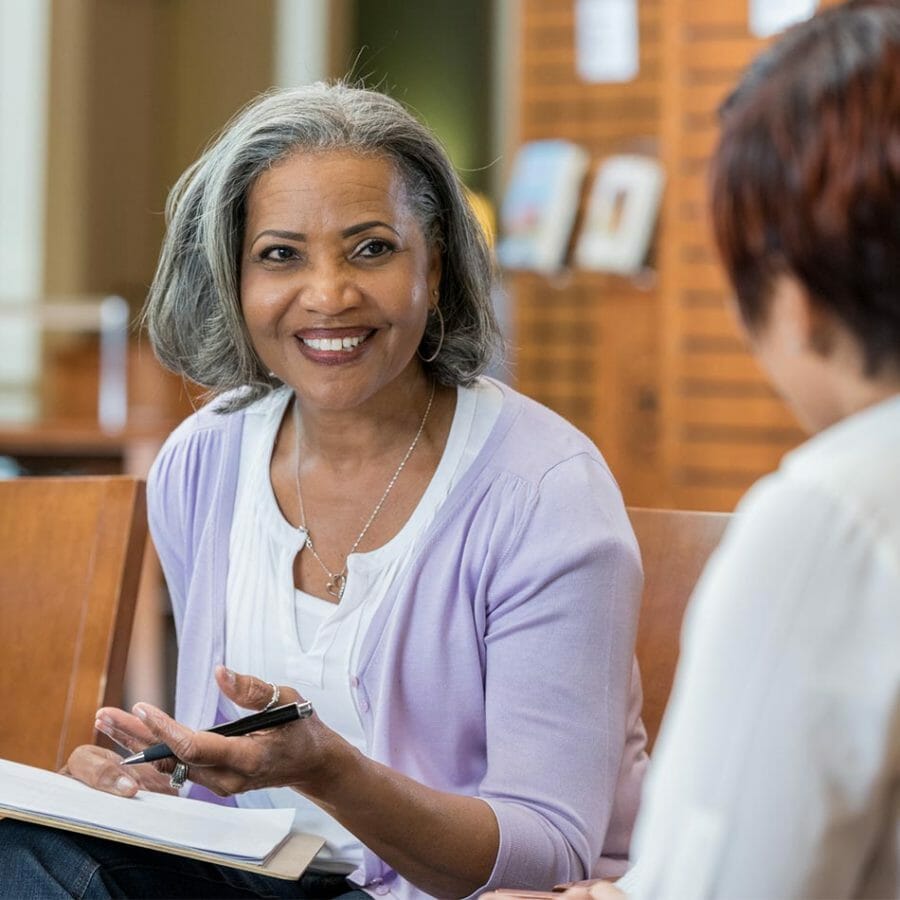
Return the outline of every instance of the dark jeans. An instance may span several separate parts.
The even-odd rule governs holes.
[[[372,900],[371,896],[338,875],[307,873],[296,881],[273,878],[121,843],[4,818],[0,823],[0,897],[18,900],[61,900],[71,898],[102,900],[109,898],[153,898],[169,900],[188,898],[300,898],[304,900]]]

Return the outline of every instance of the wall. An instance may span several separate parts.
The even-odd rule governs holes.
[[[653,277],[636,280],[568,269],[551,278],[510,272],[506,278],[512,301],[516,383],[519,388],[562,414],[595,440],[616,475],[628,503],[657,506],[665,488],[661,468],[659,343],[660,295]],[[559,137],[574,141],[588,149],[595,163],[610,154],[638,150],[656,152],[661,119],[662,0],[642,0],[639,11],[640,73],[632,82],[586,84],[577,75],[575,65],[575,10],[573,0],[523,0],[518,25],[518,137],[520,141]]]
[[[644,143],[663,160],[668,180],[654,263],[657,278],[645,284],[569,270],[554,279],[512,274],[508,277],[514,296],[519,386],[573,421],[599,444],[621,485],[628,504],[729,511],[754,481],[777,466],[783,454],[804,438],[793,417],[768,384],[746,348],[728,309],[729,288],[719,265],[707,224],[707,167],[716,140],[716,108],[748,62],[767,42],[749,33],[746,1],[640,0],[640,72],[634,81],[603,85],[586,84],[576,77],[574,55],[575,0],[522,0],[518,40],[519,139],[564,136],[585,145],[595,158]]]
[[[46,287],[50,293],[122,293],[136,309],[141,305],[154,269],[164,225],[162,216],[166,195],[177,176],[240,105],[272,83],[272,2],[243,3],[239,0],[128,0],[53,0],[47,219],[46,245],[54,250],[47,258]]]
[[[474,190],[489,191],[493,142],[492,75],[490,64],[494,4],[481,0],[456,0],[452,2],[424,3],[419,0],[385,0],[376,4],[369,0],[357,0],[352,5],[351,44],[346,73],[401,100],[438,134],[465,183]]]
[[[275,4],[266,0],[251,4],[230,0],[53,0],[50,27],[47,180],[45,215],[43,294],[62,298],[115,294],[127,298],[134,318],[142,306],[153,275],[164,230],[164,208],[167,194],[179,175],[239,106],[272,84]],[[89,419],[95,414],[98,370],[96,340],[90,336],[53,333],[44,334],[40,404],[42,418]],[[131,419],[181,417],[189,408],[189,399],[176,380],[164,376],[137,335],[131,368]]]

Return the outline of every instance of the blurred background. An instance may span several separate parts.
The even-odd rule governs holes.
[[[535,201],[547,228],[527,234],[536,258],[545,242],[556,242],[548,264],[529,265],[528,254],[498,268],[497,308],[509,340],[509,356],[493,373],[567,417],[600,446],[631,505],[730,510],[745,489],[802,438],[794,420],[764,382],[736,332],[706,222],[706,166],[716,135],[716,108],[747,62],[778,29],[811,13],[817,3],[798,0],[396,0],[0,0],[0,475],[122,471],[144,475],[164,436],[195,404],[200,392],[162,372],[134,324],[152,277],[162,234],[165,197],[178,176],[237,109],[263,89],[343,76],[398,97],[440,135],[499,247],[516,227],[514,199],[534,194],[514,164],[523,147],[563,141],[578,164],[548,162],[563,188]],[[579,234],[598,221],[591,190],[610,159],[624,156],[654,160],[665,179],[661,202],[641,211],[649,231],[637,265],[618,267],[578,252]],[[164,594],[153,558],[147,564],[132,659],[131,693],[166,703],[169,632]],[[638,241],[617,214],[604,239]],[[624,183],[615,197],[628,211],[633,184]]]

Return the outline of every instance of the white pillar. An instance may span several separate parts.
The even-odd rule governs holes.
[[[0,0],[0,189],[0,303],[33,303],[41,296],[44,284],[44,229],[47,107],[48,103],[50,0]],[[31,418],[37,413],[37,400],[28,387],[36,379],[40,361],[40,344],[37,329],[28,323],[7,321],[0,333],[0,418]]]
[[[279,87],[291,87],[325,79],[329,77],[329,0],[277,0],[275,23],[275,85]]]

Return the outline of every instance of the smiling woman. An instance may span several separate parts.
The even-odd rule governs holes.
[[[283,382],[294,385],[305,419],[322,411],[378,404],[383,417],[407,404],[401,398],[426,382],[421,361],[417,356],[429,313],[438,309],[441,262],[439,247],[429,246],[395,165],[384,157],[364,157],[348,152],[295,153],[262,175],[249,192],[240,285],[242,311],[251,340],[263,364]]]
[[[132,753],[162,740],[177,752],[174,784],[193,797],[251,807],[292,807],[297,827],[327,839],[309,877],[284,883],[182,860],[160,865],[151,853],[25,826],[0,824],[0,866],[8,859],[38,896],[86,871],[97,896],[172,896],[172,877],[179,877],[179,895],[331,897],[363,892],[406,898],[464,896],[497,884],[537,887],[623,870],[645,760],[633,647],[641,581],[638,552],[617,486],[596,447],[556,415],[481,374],[499,342],[490,302],[492,258],[450,163],[431,133],[388,97],[343,86],[316,85],[264,96],[239,115],[175,187],[168,208],[168,231],[145,316],[154,347],[168,367],[211,388],[217,397],[178,428],[160,453],[147,484],[151,528],[169,587],[179,638],[176,719],[147,705],[99,711],[97,727]],[[122,772],[112,751],[79,747],[66,770],[89,785],[131,797],[138,789],[168,790],[172,760]],[[197,730],[301,695],[317,712],[305,721],[250,736],[227,737]],[[564,772],[555,763],[560,734],[573,736]]]

